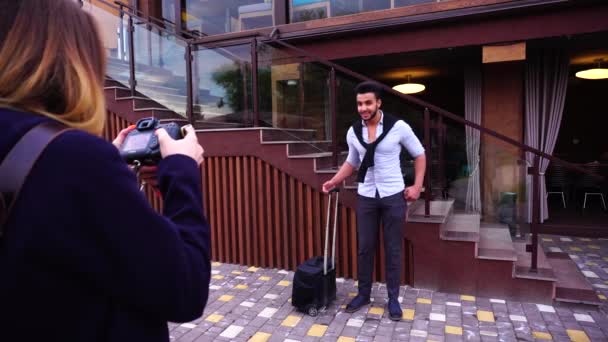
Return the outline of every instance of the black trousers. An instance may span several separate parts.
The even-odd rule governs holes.
[[[380,199],[377,193],[375,199],[358,195],[356,214],[357,218],[358,250],[358,285],[359,295],[371,296],[373,265],[381,218],[383,228],[386,266],[386,283],[389,298],[397,298],[399,294],[400,277],[402,254],[402,227],[404,223],[407,204],[403,196],[403,191]]]

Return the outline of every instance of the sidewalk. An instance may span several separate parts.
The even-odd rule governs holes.
[[[449,294],[418,289],[402,286],[400,291],[402,306],[404,310],[403,320],[399,322],[390,321],[385,313],[386,289],[383,284],[374,284],[372,305],[352,314],[345,313],[343,307],[356,293],[356,281],[338,279],[338,299],[327,311],[314,318],[295,311],[290,302],[293,272],[283,270],[250,268],[237,265],[214,263],[208,304],[202,317],[190,323],[169,325],[171,340],[183,342],[194,341],[417,341],[608,341],[608,317],[600,311],[567,308],[475,297],[465,294]],[[608,240],[571,238],[545,237],[543,241],[547,248],[558,248],[569,253],[597,289],[599,298],[606,302],[603,308],[608,307]]]

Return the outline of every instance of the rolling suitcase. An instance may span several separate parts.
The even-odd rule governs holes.
[[[311,316],[317,316],[319,311],[325,309],[332,301],[336,299],[336,280],[335,259],[336,231],[338,212],[339,189],[335,189],[329,192],[329,197],[327,213],[327,220],[325,236],[324,256],[317,256],[309,259],[299,265],[294,276],[292,295],[292,305],[296,307],[299,311],[305,312]],[[335,197],[335,206],[333,225],[332,250],[332,256],[328,260],[328,251],[329,229],[331,218],[331,213],[332,197]]]

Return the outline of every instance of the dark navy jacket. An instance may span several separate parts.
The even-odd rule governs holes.
[[[71,131],[63,134],[49,145],[30,173],[5,228],[5,236],[0,241],[0,341],[134,341],[152,342],[169,340],[167,321],[184,322],[200,317],[207,300],[210,277],[210,259],[209,228],[203,213],[200,173],[195,162],[189,157],[174,155],[161,161],[158,169],[159,185],[164,201],[164,216],[156,214],[138,188],[134,174],[127,167],[112,144],[82,131]],[[0,109],[0,161],[27,130],[47,118]]]

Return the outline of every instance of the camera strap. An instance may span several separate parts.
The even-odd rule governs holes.
[[[57,137],[61,134],[72,129],[55,121],[48,121],[35,126],[27,132],[8,153],[2,161],[0,165],[0,239],[3,235],[4,231],[4,226],[17,199],[20,191],[34,165],[47,146]]]

